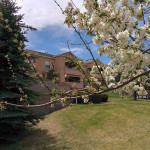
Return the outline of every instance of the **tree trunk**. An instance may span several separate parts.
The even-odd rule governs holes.
[[[133,96],[134,94],[134,100],[137,100],[137,92],[135,90]]]

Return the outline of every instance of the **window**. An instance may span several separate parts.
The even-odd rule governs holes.
[[[50,70],[48,69],[50,69],[50,62],[49,61],[45,61],[45,65],[46,69]]]
[[[75,67],[75,65],[71,63],[67,62],[66,61],[65,66],[70,69],[74,69]]]
[[[75,77],[69,76],[71,77],[65,78],[65,82],[76,82],[80,83],[80,77]]]

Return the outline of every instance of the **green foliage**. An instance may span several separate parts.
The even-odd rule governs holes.
[[[96,103],[107,102],[108,100],[108,95],[106,94],[93,94],[95,95],[90,95],[89,98],[89,102]],[[83,104],[84,102],[83,98],[81,97],[79,98],[77,98],[77,102],[79,104]],[[76,100],[74,100],[74,104],[76,101]]]
[[[95,94],[90,96],[89,97],[89,101],[93,103],[97,103],[106,102],[108,101],[108,95],[106,94]]]
[[[100,96],[102,96],[102,102],[107,102],[108,100],[108,95],[105,94]]]
[[[34,98],[33,92],[28,89],[29,86],[35,82],[29,75],[33,72],[31,65],[27,63],[25,63],[26,55],[24,52],[25,45],[24,43],[28,41],[24,35],[29,29],[34,30],[34,28],[25,25],[22,21],[23,16],[18,14],[19,7],[17,7],[15,3],[11,0],[1,0],[0,3],[0,102],[2,101],[10,103],[24,105],[28,102],[31,104],[33,96]],[[6,140],[7,141],[16,141],[25,133],[25,129],[29,124],[32,125],[36,124],[39,120],[39,116],[32,111],[24,108],[20,108],[8,106],[6,106],[4,110],[0,112],[0,141]]]
[[[77,103],[79,104],[83,104],[84,102],[82,97],[78,98],[77,99]],[[74,100],[74,102],[75,102],[75,101]]]
[[[58,77],[58,74],[54,71],[56,70],[50,69],[48,73],[47,74],[47,79],[52,80],[53,80],[53,79]]]
[[[147,77],[148,77],[148,79],[146,83],[145,88],[148,93],[149,96],[150,94],[150,72]]]
[[[101,103],[102,101],[102,96],[99,94],[96,94],[89,96],[89,101],[93,103]]]

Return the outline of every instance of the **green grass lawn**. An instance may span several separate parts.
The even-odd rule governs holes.
[[[3,150],[150,150],[150,100],[143,100],[133,101],[131,97],[131,99],[126,99],[119,98],[114,94],[110,96],[109,102],[100,104],[95,104],[90,106],[87,104],[74,105],[70,107],[57,111],[46,116],[46,118],[42,121],[31,131],[29,136],[21,140],[16,143],[9,145],[1,145],[0,149]]]

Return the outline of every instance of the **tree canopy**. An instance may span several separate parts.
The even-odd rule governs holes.
[[[66,15],[65,22],[69,27],[73,27],[88,50],[91,51],[90,47],[86,43],[82,36],[81,31],[86,32],[86,35],[91,37],[96,45],[101,45],[97,50],[100,56],[106,54],[113,60],[106,67],[102,69],[105,71],[99,71],[98,66],[94,66],[92,72],[94,75],[98,72],[102,74],[105,78],[105,82],[108,88],[115,88],[132,78],[143,73],[145,71],[150,72],[149,68],[150,62],[150,15],[150,0],[101,0],[100,2],[97,0],[83,0],[83,6],[85,7],[85,11],[81,12],[72,1],[68,3],[68,5],[63,13]],[[147,76],[140,76],[136,79],[116,90],[121,93],[123,91],[127,92],[128,94],[132,94],[135,90],[141,95],[146,95],[147,93],[144,87],[147,80]],[[118,82],[114,79],[120,74],[120,81]]]

